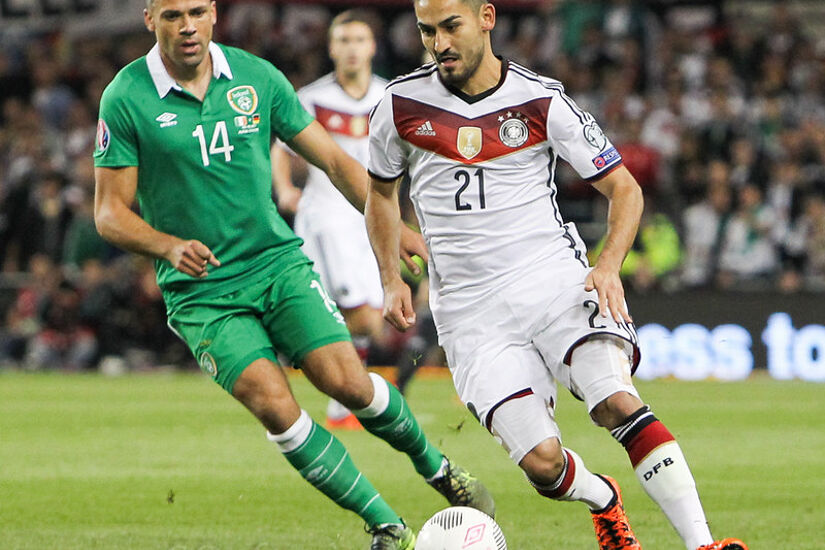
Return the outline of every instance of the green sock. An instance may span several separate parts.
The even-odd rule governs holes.
[[[439,471],[443,458],[443,454],[429,442],[418,422],[412,413],[405,399],[396,388],[378,376],[373,376],[374,384],[385,384],[389,391],[389,402],[385,409],[376,416],[370,416],[369,408],[357,411],[353,411],[365,429],[389,443],[392,447],[407,454],[413,463],[417,472],[425,478],[431,478]],[[376,387],[376,393],[381,388]]]
[[[306,440],[295,449],[284,453],[290,464],[311,484],[343,508],[350,510],[361,516],[370,527],[386,523],[402,523],[401,519],[386,502],[369,481],[356,467],[342,443],[329,432],[313,421],[311,430]]]

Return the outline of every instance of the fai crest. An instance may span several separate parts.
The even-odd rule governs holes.
[[[529,130],[527,124],[519,118],[510,118],[503,122],[500,127],[499,136],[503,144],[511,148],[516,148],[521,146],[528,141]]]
[[[217,376],[217,368],[216,363],[213,357],[207,352],[202,352],[199,358],[199,364],[202,371],[209,375],[213,377]]]
[[[480,127],[462,127],[458,129],[457,140],[457,148],[459,153],[468,160],[473,158],[481,151],[482,143],[482,132]]]
[[[237,112],[243,115],[250,115],[254,113],[258,105],[258,97],[254,87],[248,85],[244,85],[233,88],[227,92],[227,99],[231,107]]]

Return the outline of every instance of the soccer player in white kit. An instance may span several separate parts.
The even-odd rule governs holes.
[[[368,232],[379,263],[385,296],[384,317],[402,331],[414,323],[410,291],[399,276],[397,187],[405,172],[412,178],[410,194],[429,250],[430,297],[431,307],[459,397],[509,453],[539,493],[552,499],[583,501],[590,509],[601,549],[641,549],[624,512],[619,487],[612,478],[591,473],[577,454],[564,446],[554,416],[557,381],[585,403],[594,423],[607,429],[625,447],[638,478],[648,495],[659,505],[689,550],[745,550],[745,544],[735,539],[713,540],[689,467],[674,437],[643,403],[630,378],[640,355],[618,270],[635,237],[643,205],[641,190],[594,119],[567,97],[561,84],[493,54],[489,35],[495,24],[495,8],[482,0],[415,0],[415,10],[423,43],[436,62],[391,82],[370,120],[370,189],[366,211]],[[564,224],[555,199],[554,172],[559,156],[610,200],[606,245],[592,269],[573,224]]]
[[[308,177],[302,193],[292,182],[289,153],[280,143],[273,147],[273,180],[281,211],[295,214],[294,231],[305,241],[301,249],[314,263],[324,286],[343,314],[360,356],[365,359],[370,343],[383,341],[383,320],[381,314],[383,295],[377,264],[369,243],[363,217],[335,187],[325,172],[307,163]],[[336,70],[297,91],[302,104],[348,154],[366,166],[368,155],[368,118],[371,111],[382,97],[387,81],[371,73],[376,46],[367,11],[355,9],[342,12],[332,20],[329,30],[329,53]],[[328,408],[327,427],[351,429],[361,428],[358,420],[342,405],[332,400]]]

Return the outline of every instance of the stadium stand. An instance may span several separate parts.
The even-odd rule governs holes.
[[[825,37],[825,7],[820,3],[790,2],[543,1],[500,2],[495,51],[565,83],[569,94],[596,117],[612,138],[648,196],[648,211],[627,273],[630,286],[644,292],[708,289],[796,292],[825,290]],[[183,347],[165,326],[163,305],[152,277],[151,262],[120,254],[98,238],[92,219],[94,184],[91,156],[95,140],[97,105],[104,86],[124,63],[150,50],[153,36],[134,25],[91,33],[86,26],[66,27],[7,13],[0,15],[0,307],[0,363],[40,368],[46,365],[70,369],[95,368],[103,357],[135,368],[192,363]],[[326,22],[346,4],[237,2],[220,2],[219,41],[245,48],[274,62],[298,88],[331,69],[325,49]],[[375,69],[387,78],[411,70],[422,61],[422,49],[408,2],[375,2],[380,45]],[[605,201],[563,165],[557,172],[561,206],[593,248],[603,231]]]

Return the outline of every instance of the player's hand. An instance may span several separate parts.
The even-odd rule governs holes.
[[[277,205],[280,212],[286,214],[293,215],[297,212],[298,206],[302,193],[301,189],[292,185],[284,185],[283,188],[278,191],[277,198]]]
[[[399,276],[393,282],[384,285],[384,307],[383,316],[391,325],[403,333],[415,324],[416,318],[412,303],[412,297],[410,288]]]
[[[400,257],[413,274],[417,276],[421,274],[421,267],[413,260],[413,256],[420,256],[426,265],[428,258],[428,254],[426,244],[422,236],[419,232],[415,231],[402,222],[400,236]]]
[[[595,289],[599,299],[599,311],[602,317],[608,317],[608,309],[615,322],[619,323],[623,322],[632,323],[633,321],[627,309],[623,287],[618,270],[602,267],[597,264],[588,274],[585,281],[585,290],[590,291]]]
[[[166,256],[166,258],[175,269],[183,273],[196,278],[203,278],[208,275],[207,264],[217,267],[221,265],[210,249],[198,240],[179,240],[170,250]]]

